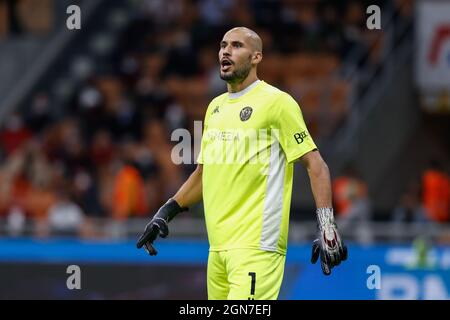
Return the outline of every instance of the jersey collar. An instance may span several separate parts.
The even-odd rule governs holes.
[[[241,97],[247,93],[255,87],[260,81],[258,78],[256,81],[251,84],[246,88],[238,92],[230,93],[228,93],[228,98],[231,99],[236,99]]]

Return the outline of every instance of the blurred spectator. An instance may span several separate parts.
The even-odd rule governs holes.
[[[343,172],[343,175],[334,179],[333,184],[333,191],[335,207],[337,216],[343,219],[351,217],[355,213],[356,209],[361,209],[367,205],[368,198],[367,185],[359,176],[356,171],[352,166],[348,166]],[[361,212],[367,213],[367,211],[365,207]]]
[[[355,232],[362,243],[370,242],[372,238],[372,234],[367,224],[371,217],[367,186],[366,182],[361,178],[354,167],[350,165],[344,170],[344,174],[333,180],[332,186],[334,199],[333,200],[339,227],[344,231],[348,228],[355,228]]]
[[[440,222],[446,222],[450,221],[450,182],[448,174],[443,169],[439,162],[433,159],[430,164],[429,168],[425,170],[422,177],[423,201],[428,218],[433,221]]]
[[[161,188],[159,191],[162,199],[169,197],[180,187],[183,182],[183,172],[181,167],[174,164],[171,158],[172,151],[172,147],[168,142],[169,135],[167,133],[165,126],[159,121],[152,120],[147,123],[145,127],[145,143],[154,157],[157,166],[159,170],[159,177]]]
[[[140,12],[142,13],[159,25],[165,26],[163,25],[171,24],[175,21],[182,15],[183,11],[183,0],[174,0],[170,1],[170,3],[164,0],[145,0],[140,4],[141,8]]]
[[[41,133],[49,125],[51,121],[50,108],[50,103],[48,94],[44,92],[40,92],[34,96],[31,106],[30,111],[27,115],[26,122],[30,129],[35,133]]]
[[[54,190],[50,186],[40,185],[32,186],[27,193],[26,204],[26,208],[29,215],[33,220],[35,224],[35,235],[38,237],[46,237],[50,235],[50,232],[48,224],[48,214],[50,209],[54,204],[56,200]]]
[[[342,26],[339,20],[339,13],[337,8],[331,4],[325,4],[321,9],[321,14],[323,18],[322,26],[321,31],[321,37],[323,38],[323,42],[325,50],[329,50],[333,52],[342,52]]]
[[[98,167],[109,165],[113,159],[114,155],[116,151],[116,147],[112,140],[110,132],[104,129],[101,129],[95,133],[92,141],[90,153],[91,158],[94,165]]]
[[[406,190],[402,195],[399,203],[394,209],[392,213],[392,222],[393,222],[391,231],[392,235],[392,239],[396,239],[401,241],[408,237],[411,233],[416,234],[420,234],[425,237],[432,233],[434,226],[428,223],[430,221],[426,215],[421,199],[421,194],[420,183],[416,182],[411,182],[408,186]]]
[[[6,223],[7,227],[7,230],[10,236],[19,236],[24,232],[26,217],[25,219],[25,214],[21,208],[19,207],[12,207],[9,213],[8,214]]]
[[[85,145],[85,142],[82,136],[80,128],[80,121],[77,119],[68,117],[58,124],[59,144],[56,149],[56,159],[63,162],[67,175],[72,175],[79,169],[88,167],[91,161],[88,155],[88,151]]]
[[[233,4],[234,0],[200,0],[200,11],[202,19],[209,25],[214,26],[218,26],[224,24],[228,16],[227,12]]]
[[[25,211],[25,199],[30,187],[30,184],[25,174],[24,166],[25,160],[25,153],[20,149],[19,151],[9,156],[1,167],[0,176],[0,209],[1,215],[8,215],[11,210],[19,210],[23,212]]]
[[[176,75],[183,77],[189,77],[193,76],[197,73],[198,67],[197,55],[192,45],[192,35],[181,28],[179,29],[170,30],[167,34],[165,45],[168,51],[167,56],[167,62],[163,72],[163,76]]]
[[[122,151],[126,160],[114,178],[114,184],[112,198],[112,217],[117,220],[124,220],[133,216],[142,216],[148,213],[148,207],[145,186],[142,176],[134,164],[136,148],[135,143],[127,142],[122,146]]]
[[[365,30],[365,23],[366,21],[364,13],[365,12],[363,4],[359,1],[351,1],[345,11],[344,21],[345,21],[343,32],[344,37],[345,41],[344,50],[344,55],[345,55],[354,49],[363,50],[364,46],[363,47],[362,31]]]
[[[56,193],[56,198],[54,204],[49,208],[48,219],[48,223],[53,235],[77,235],[81,232],[85,217],[83,212],[81,208],[75,203],[71,200],[68,193],[67,186],[59,189]]]
[[[395,208],[393,214],[392,219],[394,222],[405,223],[422,223],[428,221],[426,213],[421,200],[420,183],[410,183],[405,193],[401,197],[399,205]]]
[[[32,133],[25,125],[21,116],[17,113],[13,113],[12,115],[7,118],[6,123],[4,129],[0,131],[0,143],[3,150],[5,151],[6,155],[9,155],[26,142],[32,137]]]
[[[80,89],[78,97],[78,102],[79,110],[76,110],[82,113],[88,113],[92,110],[94,110],[100,107],[103,101],[103,97],[97,87],[96,79],[90,78],[86,85]]]
[[[104,216],[106,210],[101,206],[99,196],[99,188],[97,179],[95,179],[93,174],[84,169],[80,169],[74,174],[72,182],[73,182],[72,189],[74,200],[79,204],[80,204],[83,210],[87,215],[99,217],[100,216]]]

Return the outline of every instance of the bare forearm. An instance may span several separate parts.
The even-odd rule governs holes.
[[[301,158],[302,163],[306,167],[310,180],[311,188],[315,201],[317,209],[318,208],[332,207],[332,197],[331,182],[329,170],[327,165],[323,159],[318,151],[314,151],[307,154]]]
[[[315,201],[317,209],[318,208],[332,207],[332,200],[331,183],[329,170],[327,165],[323,161],[323,165],[311,168],[308,171],[312,191]]]
[[[181,207],[189,207],[199,202],[202,198],[202,167],[200,164],[178,191],[173,198]]]

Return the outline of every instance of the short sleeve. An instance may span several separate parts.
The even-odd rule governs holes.
[[[286,156],[288,162],[292,162],[303,156],[305,154],[318,148],[317,147],[309,133],[307,128],[299,105],[288,93],[282,93],[275,103],[274,108],[273,128],[276,129],[275,135],[277,138]]]
[[[200,149],[197,159],[197,163],[202,165],[204,164],[203,153],[204,148],[204,144],[203,137],[201,141]]]
[[[203,152],[205,145],[204,137],[204,133],[207,131],[211,105],[214,104],[211,102],[208,107],[205,114],[204,121],[203,135],[202,136],[199,154],[198,153],[197,162],[199,164],[204,164],[204,156]]]

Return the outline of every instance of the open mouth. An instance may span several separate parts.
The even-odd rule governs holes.
[[[221,61],[221,70],[225,72],[229,70],[232,65],[232,62],[229,60],[225,59]]]

